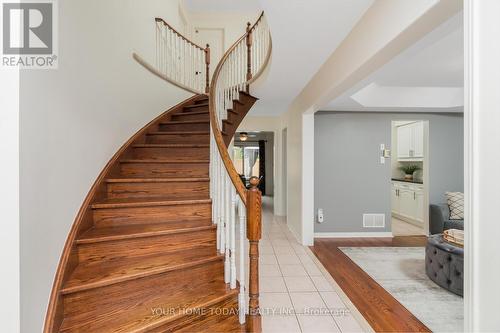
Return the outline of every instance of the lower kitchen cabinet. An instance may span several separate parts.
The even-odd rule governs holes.
[[[392,203],[392,214],[396,217],[421,225],[424,219],[424,196],[423,185],[411,183],[392,181],[392,193],[391,197]]]

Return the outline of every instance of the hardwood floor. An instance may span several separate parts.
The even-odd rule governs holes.
[[[406,237],[382,238],[358,238],[336,239],[315,239],[314,246],[310,247],[313,252],[318,258],[352,302],[376,332],[431,332],[430,330],[365,272],[340,250],[339,247],[402,247],[425,246],[426,236],[408,236]]]

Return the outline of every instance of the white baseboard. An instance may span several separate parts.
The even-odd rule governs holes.
[[[393,236],[392,232],[317,232],[313,234],[315,238],[348,238],[369,237],[393,237]]]

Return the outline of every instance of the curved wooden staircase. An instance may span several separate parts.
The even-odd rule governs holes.
[[[216,250],[216,227],[212,223],[211,201],[209,195],[209,115],[206,95],[198,95],[171,109],[138,132],[115,156],[94,186],[75,226],[74,239],[67,239],[67,270],[59,272],[54,289],[54,301],[47,318],[46,332],[147,332],[184,331],[237,331],[241,329],[237,314],[237,289],[230,290],[224,281],[223,257]],[[240,106],[232,119],[233,124],[238,124],[257,99],[243,93]],[[235,127],[228,127],[227,135],[234,135]],[[217,312],[225,308],[225,314]]]
[[[252,189],[245,189],[234,168],[227,149],[240,123],[257,99],[248,93],[249,84],[261,74],[269,59],[271,48],[268,28],[262,13],[257,21],[225,54],[214,72],[212,83],[208,86],[209,46],[204,49],[186,39],[161,19],[154,19],[161,36],[169,36],[162,41],[157,38],[157,50],[165,48],[165,39],[184,50],[189,49],[193,58],[182,64],[185,69],[194,64],[180,82],[174,80],[164,55],[159,52],[159,71],[134,54],[136,60],[158,77],[196,94],[157,117],[129,139],[113,157],[98,177],[81,207],[67,239],[56,274],[46,317],[44,333],[69,332],[101,333],[112,332],[260,332],[260,316],[258,302],[258,242],[260,238],[261,201],[257,179],[251,179]],[[249,246],[249,289],[245,288],[245,259],[244,254],[245,228]],[[236,204],[240,223],[240,250],[235,249]],[[237,251],[240,257],[239,279],[242,283],[237,287],[235,259]],[[203,72],[198,69],[199,64],[207,65]],[[246,290],[249,298],[248,308],[245,299]],[[258,43],[256,49],[251,48],[252,43]]]

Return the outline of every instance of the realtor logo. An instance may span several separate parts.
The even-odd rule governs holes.
[[[57,68],[57,57],[55,54],[55,33],[56,29],[55,24],[55,5],[54,1],[38,1],[36,2],[8,3],[2,3],[2,47],[3,53],[2,62],[2,66],[28,68]]]

